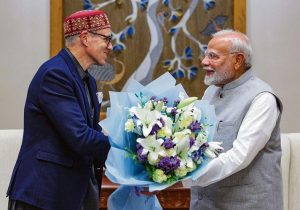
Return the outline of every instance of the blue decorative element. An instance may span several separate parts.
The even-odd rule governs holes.
[[[148,5],[148,0],[141,0],[140,4],[140,8],[143,10],[147,10],[146,9]]]
[[[197,75],[198,71],[198,67],[194,66],[190,68],[188,72],[188,79],[191,80]]]
[[[216,3],[215,4],[215,0],[204,0],[203,5],[203,6],[205,10],[206,11],[210,10],[214,8]]]
[[[163,66],[164,68],[168,68],[171,64],[171,60],[167,59],[169,60],[164,60],[163,62]]]
[[[177,20],[177,17],[174,13],[170,18],[171,21],[174,22]]]
[[[84,0],[83,2],[83,6],[84,10],[93,10],[94,8],[94,6],[92,2],[90,1],[92,0]]]
[[[123,32],[122,32],[119,39],[121,40],[119,41],[124,41],[126,37],[126,34]]]
[[[169,31],[170,34],[173,35],[179,30],[176,28],[171,28]]]
[[[134,35],[135,31],[134,27],[133,26],[129,26],[127,29],[127,35],[128,37],[132,37]]]
[[[170,2],[169,0],[163,0],[163,4],[168,7]]]
[[[184,70],[178,69],[176,71],[172,72],[172,76],[176,79],[184,78],[185,77],[185,73]]]
[[[188,47],[186,47],[184,53],[187,60],[191,60],[192,58],[192,48]]]
[[[163,61],[160,65],[163,65],[164,70],[169,72],[176,78],[180,79],[182,78],[191,80],[197,75],[199,66],[195,64],[193,59],[198,55],[195,54],[200,54],[198,59],[203,59],[207,46],[196,39],[197,45],[192,48],[186,45],[183,51],[179,52],[176,47],[178,41],[176,36],[180,32],[189,39],[195,40],[192,34],[184,29],[188,21],[183,19],[183,23],[176,24],[183,16],[188,11],[192,13],[187,15],[188,19],[190,18],[194,10],[199,7],[198,0],[192,0],[188,10],[183,10],[181,8],[181,3],[175,7],[173,7],[171,0],[166,0],[156,1],[160,6],[159,9],[152,13],[152,7],[148,15],[147,9],[150,9],[150,0],[138,0],[134,2],[137,3],[138,9],[135,7],[131,14],[126,17],[125,20],[127,24],[117,33],[113,32],[114,35],[113,40],[114,40],[113,51],[116,55],[126,50],[126,39],[135,37],[135,24],[141,13],[141,10],[147,13],[146,15],[152,18],[157,18],[157,21],[161,27],[163,33],[169,33],[173,42],[174,40],[175,46],[172,45],[172,50],[175,58],[169,58]],[[211,18],[209,23],[200,33],[205,36],[209,36],[213,33],[223,29],[228,19],[228,16],[222,15],[218,15]],[[106,0],[101,3],[97,4],[92,0],[82,0],[82,5],[85,10],[100,9],[112,3],[116,3],[115,6],[119,6],[125,2],[124,0]],[[205,11],[211,10],[217,6],[216,0],[202,0]],[[166,25],[167,21],[172,21],[173,23]],[[151,3],[156,2],[155,0],[152,0]],[[151,57],[155,54],[151,53]],[[195,53],[195,50],[200,52]],[[200,2],[200,7],[202,6]]]
[[[223,15],[219,15],[214,18],[214,23],[218,26],[223,26],[226,22],[228,18],[228,17]]]
[[[117,44],[113,46],[113,51],[117,53],[118,53],[124,50],[124,48],[121,44]]]
[[[212,36],[210,35],[222,29],[228,18],[228,17],[223,15],[219,15],[215,17],[214,20],[213,20],[209,23],[207,25],[204,30],[200,32],[202,35],[207,36]]]
[[[183,16],[183,12],[182,9],[178,8],[180,9],[176,9],[175,11],[172,11],[171,16],[169,19],[169,21],[175,22],[176,21],[182,17]]]
[[[207,49],[207,45],[202,45],[201,49],[201,53],[204,55]]]

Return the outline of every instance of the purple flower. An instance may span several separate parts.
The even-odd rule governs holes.
[[[171,111],[171,115],[175,117],[177,113],[178,113],[176,108],[173,108]]]
[[[160,128],[160,126],[156,124],[152,127],[152,129],[150,133],[150,135],[153,135],[157,133],[157,132]]]
[[[149,99],[154,101],[158,98],[156,96],[153,96]]]
[[[172,140],[168,138],[167,140],[166,138],[162,145],[167,149],[173,148],[175,145]]]
[[[180,166],[180,161],[177,156],[173,156],[175,157],[163,157],[159,162],[157,167],[160,169],[161,169],[167,174],[174,171],[175,170]]]
[[[196,161],[194,162],[198,161],[203,153],[204,152],[200,149],[196,151],[194,151],[191,155],[191,159],[192,157],[193,161]]]
[[[177,106],[180,102],[180,100],[175,100],[173,104],[174,107],[178,107]]]
[[[202,148],[202,151],[210,146],[209,145],[208,143],[205,143],[201,145],[200,148],[201,150]]]
[[[165,97],[161,100],[166,104],[168,103],[168,99]]]
[[[199,122],[197,121],[193,121],[189,126],[188,128],[193,132],[199,132],[201,130],[201,126]]]
[[[143,148],[141,144],[137,144],[136,147],[137,151],[138,159],[141,163],[145,163],[147,160],[147,154],[142,155],[144,154],[142,154],[143,150]]]
[[[162,127],[166,126],[165,125],[165,123],[163,119],[161,118],[159,119],[162,124]]]
[[[193,157],[191,158],[195,161],[198,161],[199,159],[203,154],[204,150],[208,147],[209,147],[209,144],[207,143],[205,143],[201,145],[199,149],[199,150],[193,152],[191,157]]]

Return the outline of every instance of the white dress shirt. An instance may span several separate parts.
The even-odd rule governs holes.
[[[276,124],[279,113],[275,97],[271,93],[265,92],[255,97],[241,125],[236,138],[233,143],[233,147],[226,152],[222,153],[216,158],[210,161],[203,169],[198,179],[194,181],[190,180],[186,180],[182,182],[185,187],[196,186],[200,186],[204,187],[219,181],[247,167],[259,152],[265,145],[270,138],[272,132]],[[222,141],[222,139],[216,139],[213,141]]]

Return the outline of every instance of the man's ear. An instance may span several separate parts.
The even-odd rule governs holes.
[[[243,66],[245,62],[245,59],[243,54],[241,53],[237,53],[235,57],[234,65],[235,69],[238,69],[242,67],[240,66]]]
[[[88,36],[87,38],[88,32],[86,31],[82,31],[79,36],[82,44],[85,46],[89,45],[88,44]]]

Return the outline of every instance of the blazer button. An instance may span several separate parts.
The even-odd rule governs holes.
[[[219,97],[220,95],[220,98],[223,98],[223,93],[220,93]]]

